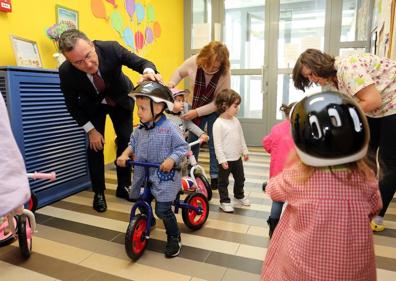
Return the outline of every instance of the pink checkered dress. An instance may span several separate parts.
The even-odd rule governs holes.
[[[347,169],[330,171],[326,169],[317,170],[305,184],[296,184],[294,180],[300,172],[295,168],[290,168],[270,180],[266,190],[274,201],[286,201],[288,204],[272,237],[264,263],[262,271],[262,280],[270,281],[285,280],[297,281],[301,280],[340,281],[376,280],[376,271],[372,232],[369,225],[371,219],[382,207],[382,203],[376,182],[368,182],[361,176],[356,173],[349,174]]]

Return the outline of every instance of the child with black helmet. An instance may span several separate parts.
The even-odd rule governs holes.
[[[141,124],[131,135],[130,143],[126,150],[117,158],[117,165],[121,166],[125,165],[125,161],[131,158],[137,161],[163,163],[159,166],[161,171],[168,172],[176,165],[178,165],[187,152],[187,144],[180,134],[175,126],[167,119],[163,113],[165,109],[173,110],[173,99],[170,90],[165,86],[156,82],[149,81],[141,83],[130,95],[135,99]],[[155,212],[158,217],[163,220],[167,236],[167,242],[165,252],[165,256],[169,258],[177,256],[180,252],[181,246],[180,231],[174,214],[171,208],[172,203],[175,199],[177,194],[181,188],[181,181],[180,172],[176,171],[175,176],[173,181],[160,181],[154,169],[150,169],[150,181],[152,182],[151,191],[156,200]],[[135,166],[134,171],[132,189],[129,196],[132,200],[138,198],[142,184],[144,180],[144,167]]]
[[[266,191],[274,201],[287,201],[287,206],[272,237],[263,266],[262,280],[376,280],[376,268],[372,232],[370,228],[370,219],[383,207],[375,175],[361,159],[366,155],[369,139],[369,131],[366,118],[356,102],[348,96],[335,92],[323,92],[306,97],[296,104],[292,111],[290,118],[293,138],[296,150],[295,160],[286,167],[282,173],[270,179]]]

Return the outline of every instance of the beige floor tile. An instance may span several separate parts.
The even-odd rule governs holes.
[[[109,256],[117,257],[121,254],[125,254],[125,250],[124,246],[118,243],[107,241],[93,237],[66,231],[43,225],[40,225],[40,231],[35,235],[44,239],[51,240],[55,242],[62,243],[82,249],[93,252]]]
[[[1,280],[20,281],[27,281],[25,280],[34,281],[56,281],[59,279],[55,279],[52,277],[41,274],[27,269],[1,261],[0,262],[0,270]]]
[[[267,238],[269,237],[268,235],[268,231],[269,231],[268,227],[250,226],[249,227],[247,234],[253,235],[260,236]]]
[[[115,231],[124,232],[126,228],[125,222],[120,221],[96,216],[67,210],[49,206],[43,208],[38,210],[37,213],[38,213],[54,217],[60,218],[89,225],[96,226],[104,228]]]
[[[38,237],[34,237],[33,242],[33,250],[34,252],[49,256],[69,262],[73,263],[78,264],[88,257],[94,253],[89,251],[79,248],[67,245]]]
[[[222,280],[220,281],[259,281],[260,279],[260,275],[236,270],[229,268],[228,268]]]
[[[226,271],[225,267],[195,261],[178,257],[171,259],[166,259],[163,254],[154,252],[146,252],[150,255],[144,255],[138,260],[139,264],[142,264],[165,270],[193,276],[202,280],[215,281],[220,280]]]
[[[392,271],[385,270],[381,269],[377,269],[377,281],[387,281],[396,280],[396,272]]]
[[[240,245],[237,251],[236,255],[243,257],[260,260],[261,261],[263,261],[265,257],[267,250],[266,248],[250,246],[248,245],[240,244]]]
[[[375,255],[378,256],[385,257],[393,259],[396,259],[396,248],[385,246],[379,245],[375,245],[374,247],[375,251]]]
[[[191,276],[160,269],[154,267],[148,266],[143,265],[135,262],[130,261],[106,256],[98,254],[93,254],[87,259],[80,264],[80,265],[99,271],[104,272],[121,277],[129,279],[136,281],[159,281],[157,280],[166,281],[189,281],[191,278]]]

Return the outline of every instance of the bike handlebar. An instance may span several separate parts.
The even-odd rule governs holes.
[[[126,166],[129,167],[134,166],[151,167],[159,168],[161,164],[162,163],[157,163],[143,162],[131,160],[126,160]]]
[[[198,144],[202,144],[203,142],[199,137],[197,140],[187,144],[190,146],[188,147],[192,148],[190,147],[194,146]],[[208,139],[209,141],[209,138]]]
[[[27,177],[34,180],[40,179],[44,179],[52,181],[56,180],[56,174],[55,172],[47,173],[33,172],[35,173],[27,173]]]

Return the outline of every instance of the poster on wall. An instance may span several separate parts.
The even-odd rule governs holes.
[[[58,24],[64,22],[71,22],[78,30],[78,11],[73,10],[59,5],[56,5],[56,21]]]
[[[11,39],[15,57],[16,59],[17,66],[36,67],[41,68],[42,64],[40,56],[36,42],[19,37],[15,36],[11,36]]]

